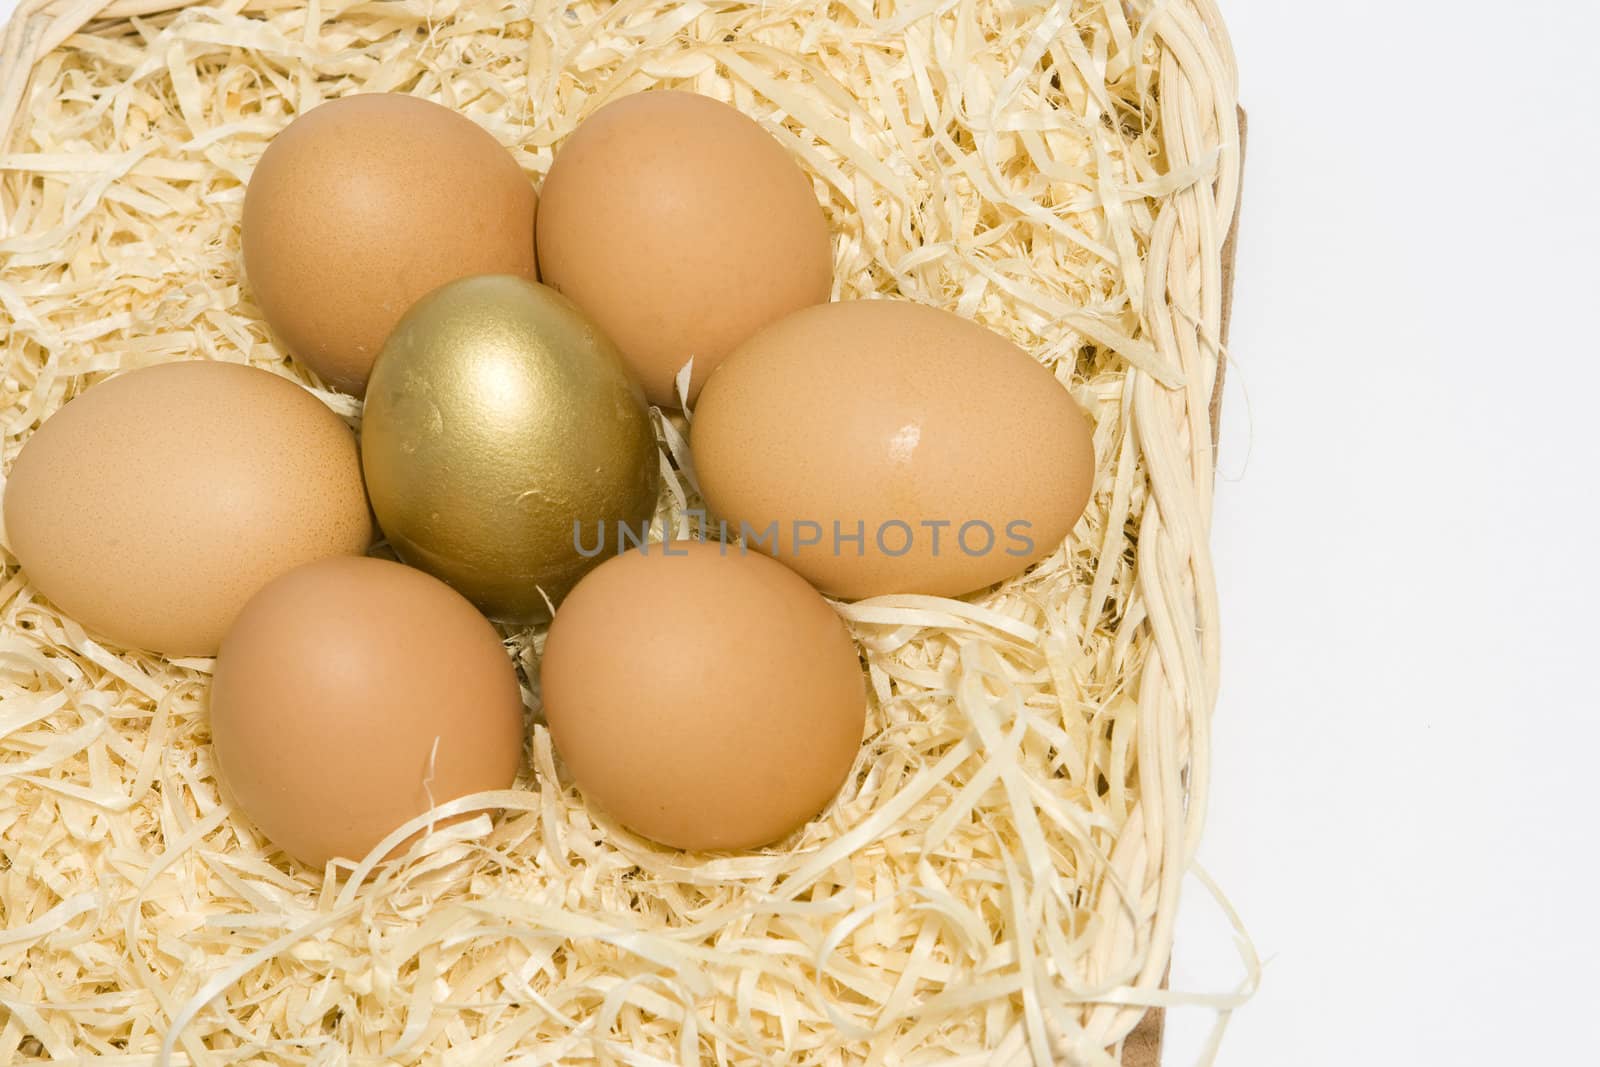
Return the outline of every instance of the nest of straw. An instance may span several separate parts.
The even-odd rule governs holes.
[[[1233,60],[1211,0],[1165,2],[620,3],[477,0],[234,0],[173,10],[159,0],[29,0],[7,33],[0,90],[0,301],[3,467],[51,411],[111,372],[184,357],[248,362],[299,381],[355,423],[360,411],[286,359],[241,280],[238,227],[244,185],[260,152],[292,116],[342,93],[400,90],[449,104],[490,130],[537,179],[565,134],[612,96],[661,85],[730,100],[783,141],[808,171],[836,232],[836,298],[896,295],[955,310],[1011,337],[1056,373],[1093,418],[1100,466],[1094,500],[1067,544],[1024,576],[965,600],[899,596],[839,605],[864,649],[872,699],[861,755],[837,803],[779,847],[738,855],[679,854],[637,838],[586,809],[552,751],[533,686],[542,632],[505,633],[529,683],[530,754],[516,790],[455,803],[484,813],[428,838],[399,863],[313,873],[291,866],[220,801],[207,740],[208,660],[170,661],[104,645],[38,596],[7,553],[0,584],[0,1060],[120,1057],[123,1063],[944,1063],[1112,1063],[1148,1005],[1161,1004],[1178,894],[1203,818],[1218,649],[1209,531],[1213,397],[1222,346],[1222,245],[1235,209],[1239,160]],[[660,530],[682,523],[693,480],[679,473],[663,489]],[[682,423],[661,419],[663,449],[684,472]]]

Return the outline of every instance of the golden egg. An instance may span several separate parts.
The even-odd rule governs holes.
[[[446,581],[492,617],[509,622],[541,622],[584,573],[604,558],[597,545],[614,543],[619,523],[638,534],[653,514],[659,479],[657,450],[645,400],[613,345],[568,300],[551,289],[514,276],[488,275],[454,281],[425,296],[402,318],[378,357],[368,387],[362,433],[362,461],[375,514],[391,545],[403,560]]]

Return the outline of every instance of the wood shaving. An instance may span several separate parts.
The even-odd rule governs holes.
[[[455,107],[492,132],[536,181],[576,123],[616,96],[655,87],[688,88],[732,103],[777,136],[807,168],[836,235],[836,299],[901,296],[957,311],[1011,337],[1055,372],[1094,419],[1099,481],[1086,515],[1063,548],[1018,579],[965,601],[900,595],[838,606],[860,639],[872,695],[867,738],[843,794],[816,820],[777,847],[751,854],[688,855],[651,845],[584,807],[535,713],[527,769],[514,790],[455,801],[395,831],[392,842],[461,810],[485,813],[424,838],[402,861],[308,872],[285,861],[219,798],[207,739],[208,660],[171,661],[105,646],[38,596],[6,553],[0,600],[0,1058],[129,1063],[1107,1064],[1149,1004],[1197,1003],[1225,1015],[1245,993],[1193,996],[1162,991],[1179,891],[1202,827],[1218,655],[1217,612],[1208,547],[1213,442],[1207,412],[1221,357],[1221,245],[1235,210],[1239,161],[1234,64],[1212,0],[1017,4],[979,0],[820,3],[231,0],[172,11],[160,0],[27,0],[7,34],[0,90],[0,287],[4,468],[47,415],[112,372],[185,357],[247,362],[299,381],[355,423],[360,410],[287,359],[242,283],[237,226],[245,180],[272,136],[296,114],[348,92],[405,91]],[[681,418],[658,418],[663,444],[662,528],[685,529],[697,501]],[[535,708],[540,631],[507,632]]]

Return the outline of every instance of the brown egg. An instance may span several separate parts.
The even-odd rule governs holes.
[[[255,826],[288,855],[316,868],[335,856],[357,861],[405,821],[455,797],[512,786],[523,755],[523,706],[514,667],[495,630],[467,601],[437,579],[397,563],[372,558],[340,558],[309,564],[279,578],[251,599],[226,637],[215,665],[210,711],[217,771],[232,797]]]
[[[783,146],[734,107],[691,92],[653,91],[623,96],[592,114],[561,145],[545,183],[537,236],[543,280],[575,301],[621,349],[653,404],[676,409],[675,376],[692,355],[691,401],[710,370],[746,337],[784,313],[829,299],[832,271],[829,229],[810,182]]]
[[[1082,410],[1052,373],[1004,337],[951,313],[904,301],[878,300],[834,303],[797,312],[751,338],[711,376],[696,409],[690,436],[700,486],[711,509],[738,535],[783,560],[826,593],[850,599],[893,593],[960,595],[1005,579],[1058,548],[1089,500],[1096,466],[1090,426]]]
[[[221,362],[187,361],[138,369],[95,385],[51,416],[25,444],[6,484],[4,511],[10,546],[38,590],[84,626],[118,644],[176,655],[212,655],[243,604],[269,580],[313,559],[364,553],[373,536],[354,433],[333,412],[297,384],[263,370]]]
[[[853,642],[835,611],[798,576],[764,556],[712,543],[682,541],[636,548],[609,560],[585,577],[556,612],[540,666],[544,708],[553,742],[585,797],[637,833],[685,849],[740,849],[771,843],[799,827],[828,804],[847,776],[862,741],[865,711],[864,681]]]
[[[274,138],[251,175],[244,203],[241,236],[247,280],[268,321],[294,355],[335,388],[361,396],[371,366],[393,326],[416,299],[454,278],[484,273],[509,273],[535,280],[534,222],[537,204],[535,190],[512,156],[487,132],[462,115],[432,102],[400,94],[363,94],[336,99],[302,114]]]

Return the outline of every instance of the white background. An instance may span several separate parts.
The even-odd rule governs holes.
[[[1600,351],[1596,333],[1600,208],[1597,203],[1600,7],[1589,0],[1528,2],[1220,0],[1236,43],[1250,134],[1214,536],[1225,634],[1211,812],[1199,859],[1239,909],[1266,963],[1258,995],[1230,1021],[1218,1063],[1243,1067],[1600,1064],[1593,1040],[1600,934],[1594,873],[1600,733],[1597,517]],[[1179,989],[1227,989],[1239,974],[1223,922],[1190,881],[1173,980]],[[1168,1031],[1168,1067],[1194,1063],[1208,1017],[1176,1012]]]
[[[1597,206],[1600,8],[1587,0],[1306,2],[1221,0],[1236,42],[1251,133],[1214,536],[1226,634],[1211,816],[1200,858],[1238,908],[1266,964],[1258,994],[1231,1019],[1218,1062],[1229,1067],[1567,1064],[1591,1061],[1597,955],[1594,771],[1600,762],[1597,538],[1600,214]],[[1177,990],[1226,991],[1243,975],[1225,921],[1191,880],[1172,980]],[[1169,1015],[1167,1065],[1187,1067],[1204,1049],[1211,1016],[1183,1008]]]

